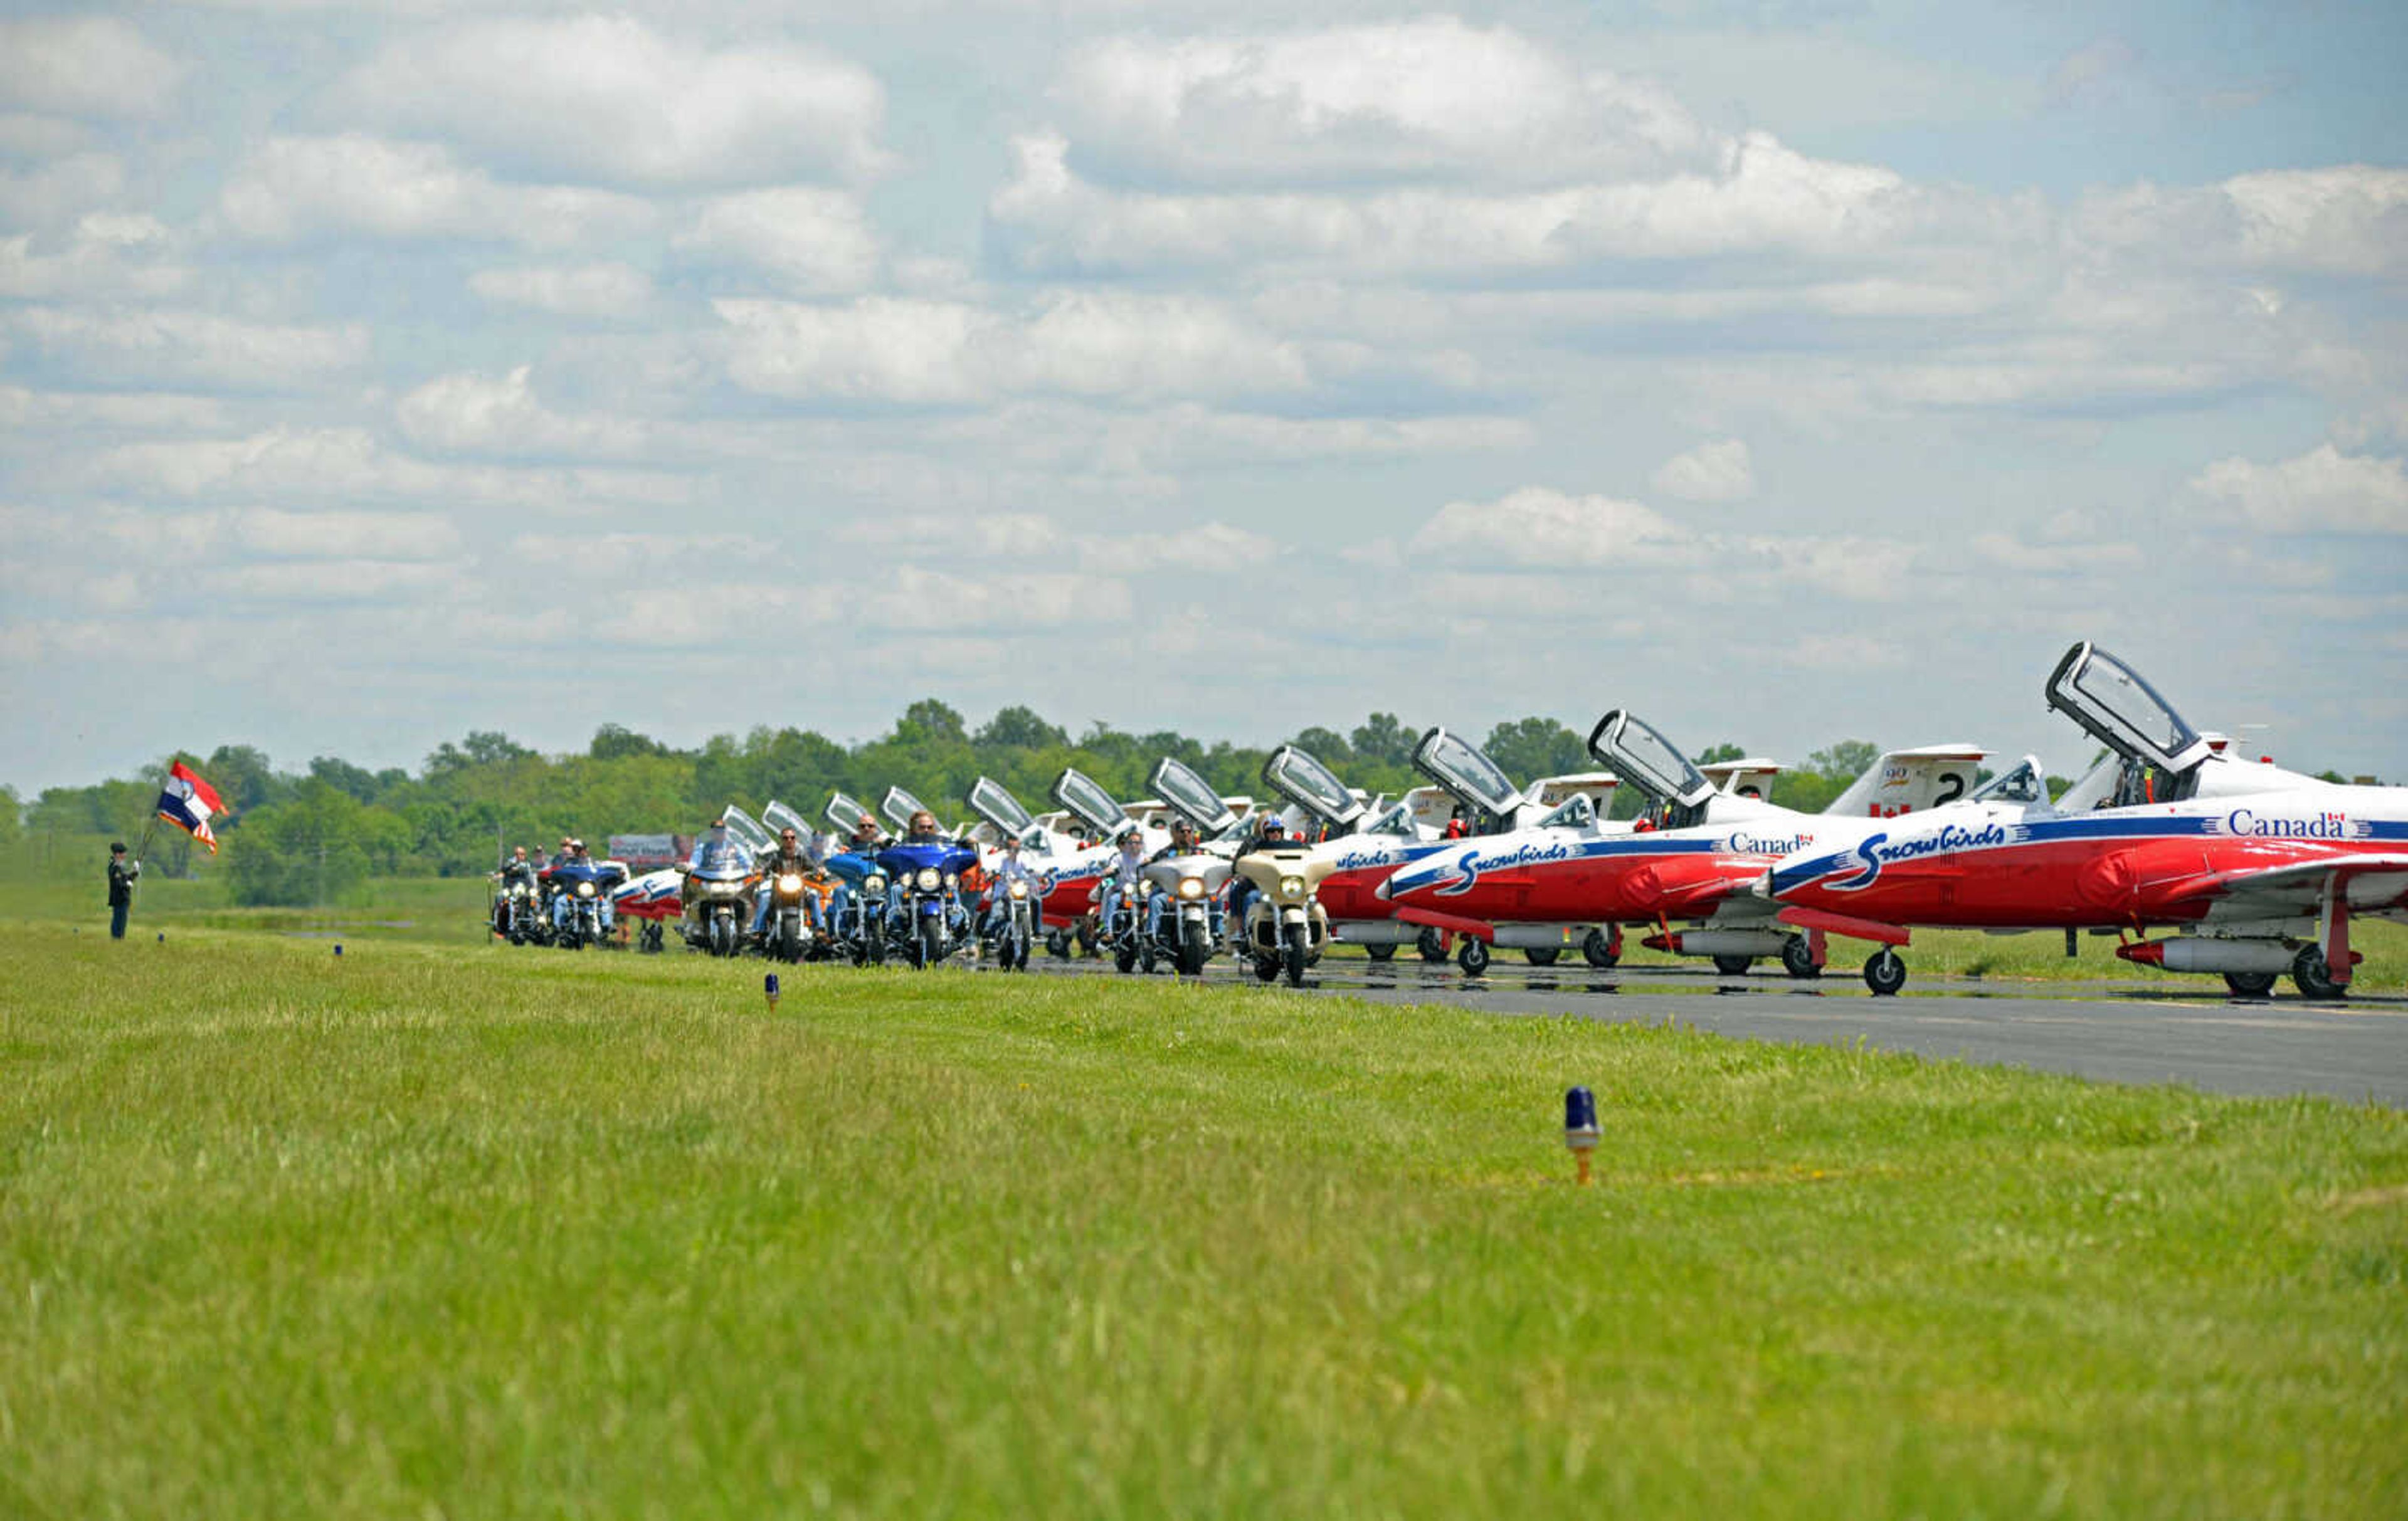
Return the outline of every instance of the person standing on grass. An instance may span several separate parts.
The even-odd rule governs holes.
[[[108,870],[108,903],[111,911],[111,938],[121,940],[124,938],[131,906],[133,884],[140,870],[140,862],[128,863],[125,858],[127,848],[122,841],[112,841]]]

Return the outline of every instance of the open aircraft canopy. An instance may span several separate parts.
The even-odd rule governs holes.
[[[779,800],[772,800],[763,810],[762,820],[775,834],[789,828],[795,829],[800,842],[808,847],[816,832],[811,825],[800,815]]]
[[[1051,790],[1054,800],[1109,839],[1136,825],[1127,813],[1098,783],[1073,768],[1063,770]]]
[[[2175,775],[2189,770],[2206,758],[2212,748],[2132,667],[2087,640],[2071,649],[2050,676],[2044,691],[2048,707],[2062,711],[2103,743],[2126,758]]]
[[[915,813],[925,811],[934,817],[934,811],[910,793],[898,786],[890,786],[882,803],[882,811],[899,831],[908,832],[910,819]]]
[[[841,840],[850,841],[863,820],[875,820],[875,816],[864,804],[840,791],[834,792],[824,814]]]
[[[982,775],[973,784],[967,796],[968,806],[999,833],[1017,837],[1025,833],[1034,823],[1034,819],[1007,787]]]
[[[1633,785],[1660,801],[1670,801],[1688,809],[1703,804],[1714,789],[1695,765],[1657,731],[1624,710],[1608,711],[1592,731],[1588,743],[1590,753]]]
[[[723,811],[722,817],[726,825],[729,837],[738,840],[749,851],[756,854],[775,843],[775,836],[738,805],[731,803]]]
[[[1155,767],[1149,782],[1164,802],[1207,836],[1217,836],[1235,825],[1238,817],[1201,776],[1175,758],[1165,757]]]
[[[1294,745],[1282,745],[1266,760],[1261,774],[1266,785],[1298,807],[1335,827],[1345,828],[1364,812],[1364,805],[1321,761]]]
[[[1426,731],[1412,754],[1412,765],[1464,804],[1500,818],[1510,818],[1520,800],[1519,792],[1498,766],[1478,748],[1440,727]]]

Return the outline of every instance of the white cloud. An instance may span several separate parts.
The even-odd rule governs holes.
[[[1772,251],[1828,255],[1878,249],[1938,211],[1889,169],[1808,158],[1761,132],[1732,142],[1711,169],[1659,178],[1498,194],[1450,189],[1389,189],[1360,194],[1300,192],[1176,194],[1114,192],[1084,180],[1069,165],[1069,140],[1052,133],[1014,139],[1015,175],[989,199],[989,218],[1006,255],[1029,270],[1102,273],[1206,267],[1242,262],[1340,265],[1361,272],[1570,269],[1607,259],[1661,260]]]
[[[233,515],[234,533],[243,548],[261,554],[288,559],[406,561],[443,560],[457,555],[463,548],[461,536],[449,521],[422,514],[337,512],[294,512],[263,508],[241,509]]]
[[[134,24],[113,17],[61,17],[0,22],[0,102],[35,110],[83,117],[149,117],[163,114],[172,102],[184,67],[150,43]]]
[[[2088,249],[2152,261],[2158,267],[2235,267],[2269,272],[2333,273],[2396,278],[2408,269],[2408,169],[2343,165],[2251,173],[2203,187],[2166,187],[2146,183],[2093,193],[2083,199],[2071,220],[2070,232]]]
[[[524,307],[562,316],[582,318],[626,318],[640,314],[652,299],[652,282],[648,275],[624,263],[605,263],[581,265],[493,268],[475,272],[468,280],[470,290],[481,299],[497,305]]]
[[[676,250],[709,261],[747,266],[769,275],[787,290],[807,294],[844,294],[866,289],[876,278],[880,256],[879,241],[857,198],[844,192],[810,186],[784,186],[714,199],[704,203],[693,226],[673,239]]]
[[[435,591],[457,581],[457,571],[453,567],[413,561],[349,559],[269,561],[208,572],[200,578],[202,586],[213,595],[265,602],[343,605]]]
[[[876,78],[857,65],[816,49],[770,41],[712,50],[661,36],[634,17],[590,16],[441,23],[391,47],[348,79],[343,93],[360,111],[404,131],[457,139],[494,160],[601,183],[697,185],[763,183],[819,173],[857,179],[875,172],[885,160],[877,141],[884,108],[884,92]]]
[[[531,468],[436,465],[385,449],[364,428],[277,428],[237,438],[145,441],[98,452],[79,467],[83,480],[95,487],[194,499],[296,499],[318,505],[379,500],[403,506],[449,507],[458,503],[588,511],[621,507],[690,507],[709,484],[707,478],[636,469]]]
[[[962,575],[906,564],[896,567],[886,581],[857,594],[859,615],[879,628],[907,628],[918,635],[982,630],[1003,633],[1025,627],[1079,626],[1125,623],[1131,617],[1135,602],[1126,582],[1113,579],[1058,572],[1013,572],[992,575]]]
[[[1445,505],[1410,539],[1409,552],[1468,570],[1496,566],[1555,569],[1688,563],[1698,548],[1690,535],[1662,515],[1639,503],[1598,495],[1573,495],[1548,488],[1525,487],[1491,503],[1455,502]]]
[[[498,378],[466,371],[436,378],[407,394],[395,407],[396,421],[404,436],[423,450],[455,453],[517,455],[624,452],[638,443],[628,425],[566,417],[544,407],[530,385],[531,366],[521,366]]]
[[[1665,495],[1687,501],[1716,504],[1742,501],[1754,495],[1756,488],[1750,452],[1743,439],[1708,440],[1663,464],[1651,479],[1656,490]]]
[[[0,168],[0,221],[18,227],[53,228],[88,209],[108,205],[124,193],[126,178],[123,161],[115,154],[99,151],[82,151],[36,163],[24,169]]]
[[[2013,571],[2042,575],[2059,575],[2096,570],[2126,570],[2144,563],[2140,547],[2128,541],[2087,542],[2059,542],[2031,545],[2005,533],[1993,531],[1979,534],[1971,540],[1971,547],[1981,559]]]
[[[176,294],[189,285],[192,272],[170,259],[171,238],[165,225],[147,214],[95,212],[80,217],[70,235],[56,240],[36,239],[32,234],[0,239],[0,296],[44,299],[64,296],[155,298]]]
[[[751,390],[800,399],[871,400],[910,405],[962,404],[1001,393],[1044,393],[1143,400],[1187,395],[1293,392],[1306,387],[1311,370],[1304,354],[1217,304],[1187,297],[1073,291],[1048,296],[1028,312],[1009,316],[968,304],[872,296],[837,307],[733,298],[713,304],[727,324],[730,376]]]
[[[1270,35],[1161,39],[1125,37],[1086,45],[1072,53],[1053,95],[1079,132],[1082,157],[1111,165],[1125,176],[1167,178],[1191,183],[1253,184],[1440,176],[1514,180],[1652,170],[1696,160],[1709,147],[1709,136],[1680,104],[1656,86],[1574,68],[1568,59],[1508,30],[1473,28],[1450,16],[1417,21]]]
[[[287,241],[330,231],[392,238],[472,238],[545,248],[572,246],[591,238],[631,235],[648,227],[654,216],[647,203],[630,196],[568,186],[502,184],[477,169],[464,168],[440,145],[349,134],[334,136],[275,136],[254,148],[234,170],[221,193],[220,208],[229,225],[243,236],[265,241]]]
[[[2301,455],[2266,466],[2237,456],[2215,461],[2189,482],[2192,489],[2253,528],[2275,533],[2408,533],[2408,473],[2400,458],[2344,454],[2328,442]]]
[[[43,307],[20,309],[7,323],[53,358],[71,367],[101,375],[119,383],[136,379],[207,382],[244,388],[282,389],[309,384],[328,374],[352,368],[367,356],[367,334],[359,326],[316,327],[253,323],[208,312]]]

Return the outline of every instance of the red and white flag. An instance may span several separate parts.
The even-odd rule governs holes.
[[[157,802],[157,817],[186,830],[215,854],[217,847],[209,824],[211,816],[223,811],[222,802],[214,789],[188,767],[179,762],[174,764]]]

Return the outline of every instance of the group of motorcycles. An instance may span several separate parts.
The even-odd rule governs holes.
[[[494,874],[495,888],[490,910],[492,934],[510,944],[550,946],[571,950],[616,945],[606,907],[628,875],[624,867],[615,862],[573,856],[538,869],[523,861]]]
[[[1899,992],[1912,927],[2046,930],[2117,937],[2117,955],[2138,966],[2221,974],[2236,994],[2261,997],[2286,973],[2311,997],[2344,993],[2359,956],[2348,943],[2352,918],[2408,919],[2408,792],[2330,782],[2244,758],[2190,727],[2131,667],[2085,642],[2057,664],[2044,696],[2103,747],[2090,772],[2053,797],[2035,756],[1992,777],[1978,748],[1956,744],[1888,752],[1821,812],[1807,815],[1766,800],[1771,762],[1693,763],[1662,734],[1622,709],[1598,721],[1587,746],[1603,769],[1515,785],[1486,754],[1440,727],[1425,733],[1412,758],[1429,783],[1396,799],[1365,797],[1297,746],[1281,746],[1261,776],[1283,807],[1226,797],[1174,758],[1158,763],[1138,817],[1075,768],[1060,773],[1041,821],[995,781],[980,777],[964,799],[979,822],[939,837],[924,804],[897,788],[881,805],[900,836],[883,836],[868,808],[838,792],[824,814],[834,832],[805,855],[778,855],[772,831],[735,806],[687,865],[606,888],[569,877],[552,890],[576,895],[560,919],[568,943],[591,943],[597,894],[658,936],[671,921],[688,947],[715,954],[934,966],[967,953],[1016,970],[1040,939],[1057,957],[1083,948],[1129,974],[1167,968],[1194,978],[1225,954],[1262,981],[1301,981],[1333,941],[1386,961],[1407,946],[1480,975],[1495,949],[1516,949],[1541,966],[1570,951],[1599,969],[1618,964],[1626,926],[1643,929],[1645,945],[1741,976],[1763,959],[1795,978],[1819,978],[1833,937],[1873,943],[1864,980],[1876,996]],[[514,882],[495,903],[495,932],[541,940],[553,920]],[[814,838],[800,817],[773,801],[762,815],[784,836]],[[1613,790],[1627,784],[1643,801],[1635,817],[1612,818]]]

